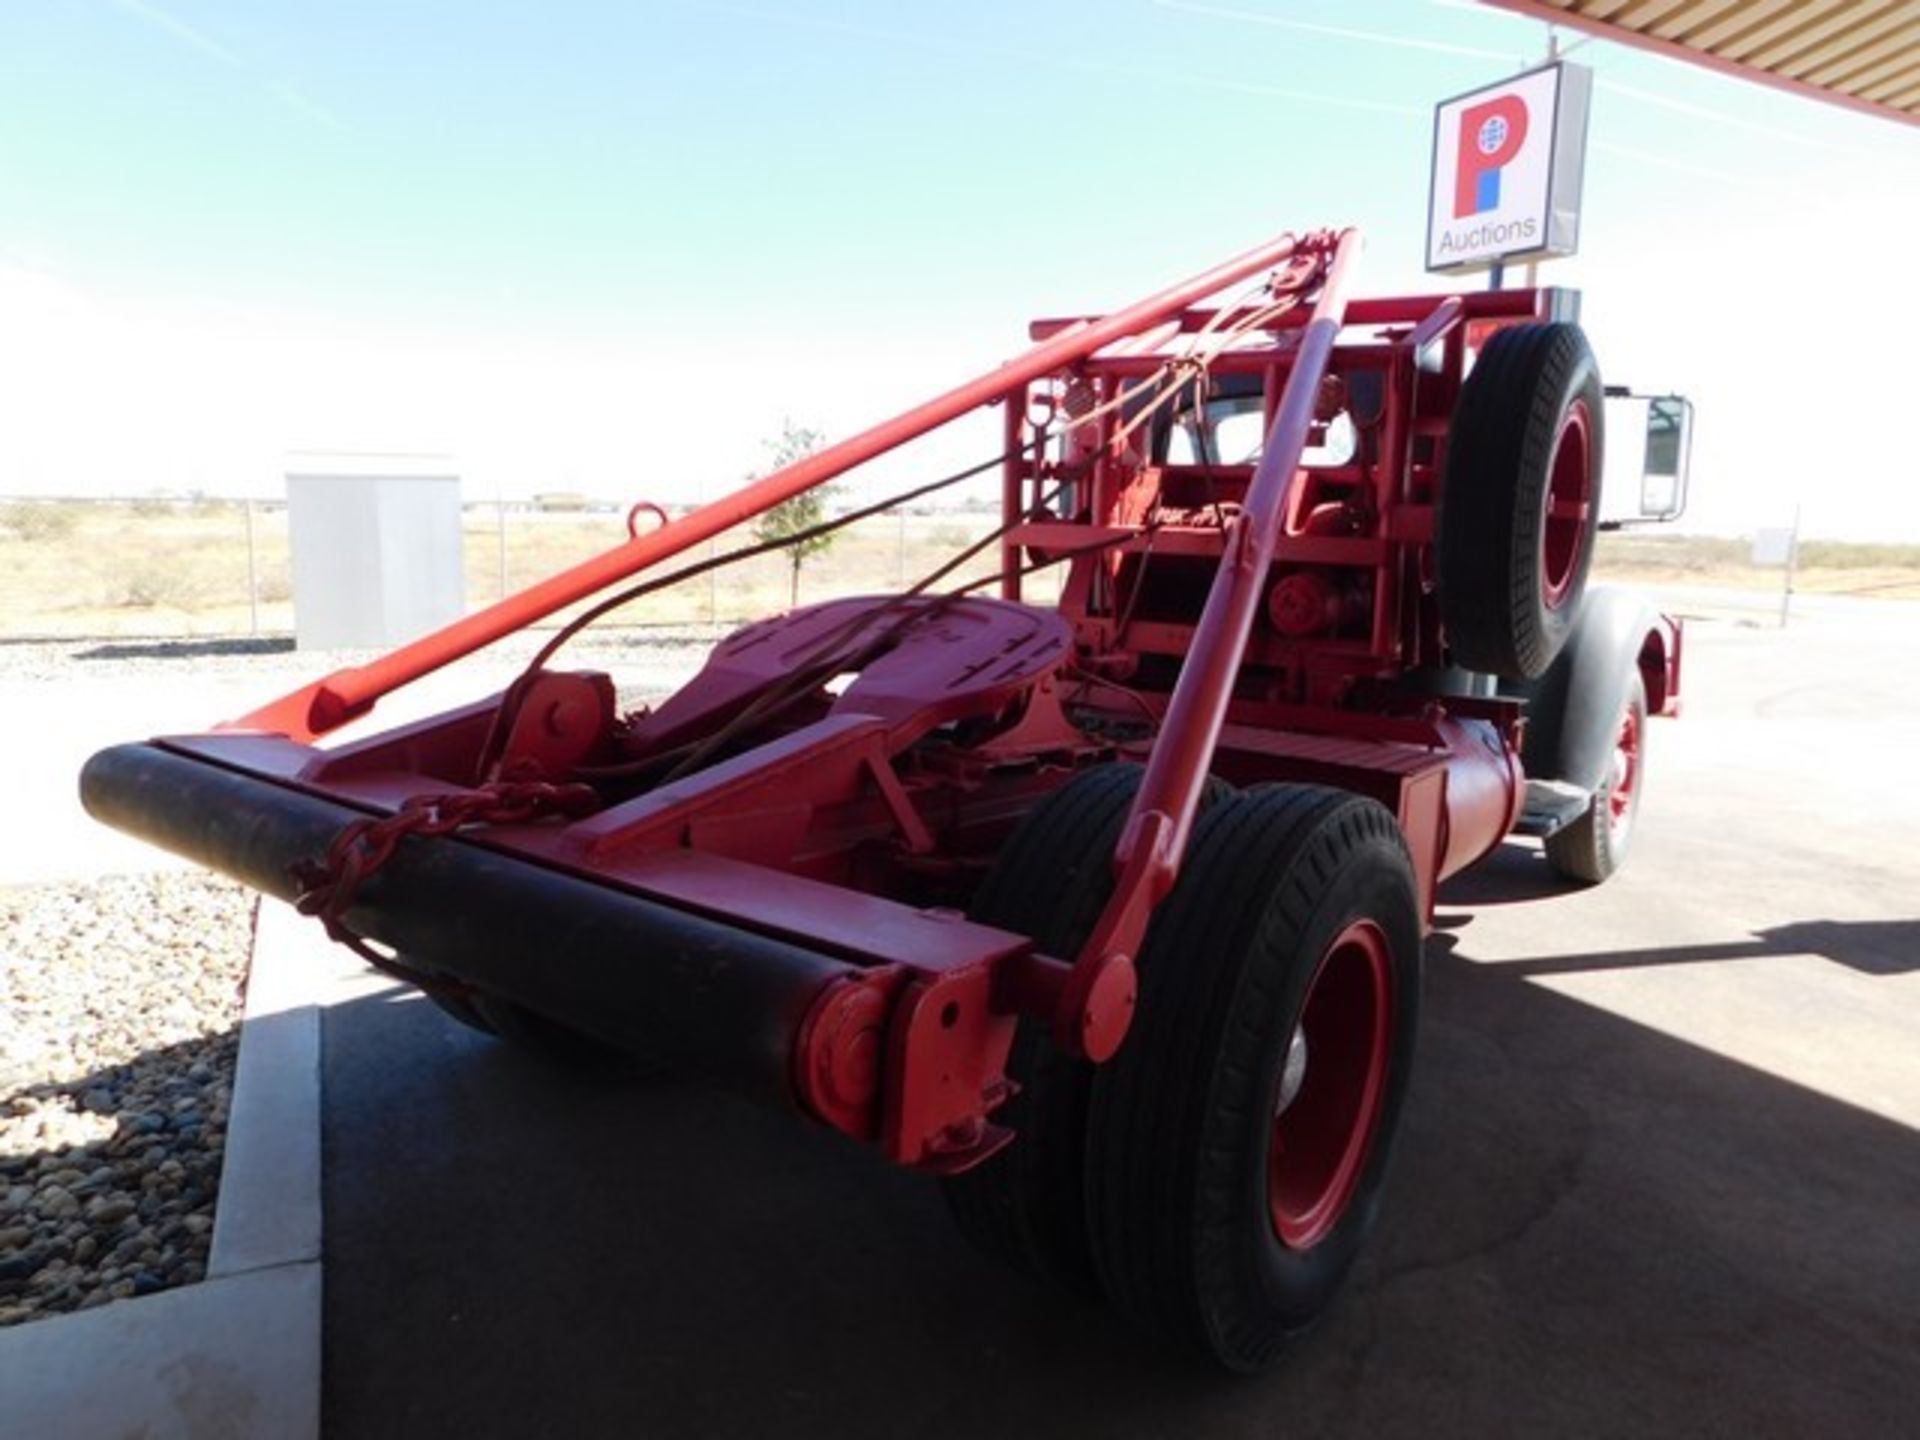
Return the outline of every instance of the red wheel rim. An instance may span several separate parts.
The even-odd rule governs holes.
[[[1617,845],[1629,829],[1637,801],[1641,756],[1641,719],[1630,700],[1624,711],[1614,750],[1608,795],[1610,839]]]
[[[1276,1100],[1269,1145],[1268,1197],[1273,1227],[1283,1244],[1300,1251],[1319,1243],[1338,1223],[1352,1197],[1373,1145],[1386,1088],[1392,1019],[1392,951],[1384,932],[1371,920],[1357,920],[1341,931],[1323,955],[1309,989],[1289,1052],[1304,1040],[1304,1070],[1291,1094],[1284,1074]]]
[[[1569,408],[1556,437],[1542,535],[1542,581],[1544,602],[1549,609],[1558,609],[1572,591],[1591,514],[1592,478],[1591,468],[1591,417],[1584,400],[1576,400]]]

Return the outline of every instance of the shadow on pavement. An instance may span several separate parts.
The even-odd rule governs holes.
[[[179,659],[290,654],[296,649],[293,636],[251,636],[184,640],[157,640],[101,643],[74,652],[73,659],[89,661],[118,661],[132,659]]]
[[[1463,958],[1446,936],[1431,943],[1421,1059],[1382,1225],[1339,1305],[1273,1376],[1237,1381],[1161,1353],[1100,1310],[1045,1291],[976,1257],[953,1235],[934,1187],[803,1125],[667,1082],[615,1090],[560,1076],[466,1031],[417,998],[379,997],[328,1011],[325,1030],[326,1318],[324,1426],[338,1440],[385,1436],[1209,1436],[1690,1434],[1847,1436],[1901,1433],[1919,1409],[1920,1248],[1912,1244],[1920,1149],[1913,1131]]]
[[[1555,956],[1535,961],[1502,962],[1499,968],[1507,976],[1547,975],[1813,953],[1868,975],[1893,976],[1920,969],[1920,920],[1858,921],[1811,920],[1754,931],[1752,939],[1705,945]],[[1553,873],[1538,847],[1508,840],[1484,862],[1442,884],[1438,902],[1457,913],[1440,913],[1434,922],[1440,930],[1466,929],[1472,917],[1456,910],[1536,900],[1585,888]]]
[[[1509,839],[1483,860],[1442,883],[1437,896],[1441,905],[1474,908],[1532,901],[1576,891],[1582,887],[1552,871],[1539,844]]]
[[[1868,975],[1890,977],[1920,969],[1920,921],[1875,922],[1818,920],[1792,923],[1754,932],[1753,940],[1704,945],[1555,956],[1534,961],[1501,962],[1502,973],[1522,977],[1813,954]]]

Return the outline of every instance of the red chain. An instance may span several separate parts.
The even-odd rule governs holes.
[[[409,836],[440,837],[471,826],[517,824],[555,815],[577,818],[599,808],[599,795],[588,785],[502,780],[476,790],[412,797],[389,817],[354,820],[337,832],[323,860],[297,861],[289,870],[300,889],[294,905],[301,914],[319,918],[331,939],[348,947],[374,966],[420,988],[441,994],[466,995],[470,988],[447,977],[422,971],[377,951],[345,925],[344,916],[351,907],[362,883],[390,860],[401,841]]]

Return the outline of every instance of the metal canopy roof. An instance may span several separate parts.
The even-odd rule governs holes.
[[[1920,124],[1920,0],[1485,0],[1497,7],[1708,66],[1727,73],[1913,124]]]

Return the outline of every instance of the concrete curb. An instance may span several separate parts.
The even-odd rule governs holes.
[[[0,1331],[0,1440],[57,1435],[72,1440],[138,1435],[157,1440],[273,1435],[279,1440],[318,1440],[321,1330],[320,1000],[339,968],[321,935],[284,906],[263,900],[256,929],[207,1281]]]
[[[320,1260],[322,1240],[320,1174],[320,1017],[316,983],[330,967],[312,965],[304,952],[322,935],[285,906],[263,898],[259,911],[208,1272],[211,1279],[287,1264]]]

